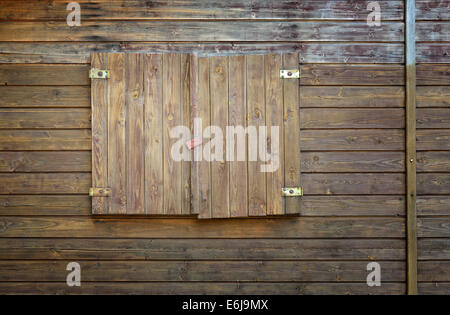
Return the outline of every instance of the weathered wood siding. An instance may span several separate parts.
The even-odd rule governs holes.
[[[81,1],[82,26],[70,28],[66,25],[66,1],[42,1],[30,2],[3,0],[0,9],[0,218],[0,293],[203,293],[278,294],[366,293],[406,294],[405,186],[404,39],[404,1],[381,1],[382,23],[379,28],[367,26],[367,1],[305,1],[296,5],[291,1],[242,0],[201,2],[185,0],[171,7],[164,1],[153,1],[145,7],[134,1]],[[193,50],[210,54],[283,51],[299,51],[301,60],[300,101],[301,128],[300,135],[302,182],[304,190],[300,217],[271,219],[209,220],[200,222],[192,218],[138,218],[92,217],[90,200],[87,193],[91,183],[90,81],[87,72],[92,51],[134,51],[189,52]],[[448,40],[449,15],[443,1],[417,1],[419,19],[428,20],[417,25],[418,59],[422,64],[418,68],[418,91],[419,205],[419,269],[420,293],[450,293],[449,245],[450,169],[449,99],[450,94]],[[82,264],[82,288],[66,286],[66,266],[72,260]],[[382,270],[382,287],[368,287],[366,266],[369,261],[380,262]]]

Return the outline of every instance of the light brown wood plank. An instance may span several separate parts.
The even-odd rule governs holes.
[[[403,130],[394,129],[396,130],[302,130],[300,134],[300,146],[302,151],[307,151],[352,150],[369,150],[373,151],[382,150],[404,150],[404,134]]]
[[[417,85],[428,85],[432,86],[433,85],[437,86],[442,85],[450,85],[450,64],[417,64]],[[450,34],[450,29],[449,32]]]
[[[83,130],[0,130],[0,150],[22,150],[24,151],[31,150],[91,150],[91,131],[87,129]]]
[[[441,129],[432,129],[428,130],[424,129],[417,129],[417,150],[450,150],[450,130],[446,129],[447,130]]]
[[[191,109],[191,90],[192,90],[190,78],[191,58],[191,54],[181,54],[180,79],[181,83],[180,92],[181,90],[180,102],[181,124],[190,130],[191,126],[190,107]],[[182,201],[181,209],[181,213],[186,215],[191,214],[191,167],[192,153],[187,151],[186,145],[182,148],[186,151],[190,159],[181,162],[181,203]],[[185,143],[190,139],[184,137]]]
[[[91,183],[91,173],[28,173],[30,174],[20,173],[15,174],[7,173],[2,173],[0,176],[0,194],[83,194],[88,194]]]
[[[417,166],[419,172],[450,172],[450,151],[439,151],[435,152],[417,152],[417,162],[418,162]]]
[[[243,56],[229,56],[229,113],[229,126],[238,126],[247,127],[246,112],[246,58]],[[228,153],[231,158],[232,155],[234,161],[229,163],[230,199],[230,217],[244,217],[248,216],[248,189],[247,164],[247,152],[242,152],[245,161],[239,161],[238,152],[238,148],[236,138],[233,134],[235,141],[234,150],[234,154]],[[242,150],[245,144],[239,147]]]
[[[193,260],[298,260],[342,260],[346,261],[355,260],[393,260],[404,261],[405,245],[403,240],[352,239],[342,240],[327,239],[323,240],[293,239],[185,239],[65,239],[13,238],[11,239],[0,239],[0,259],[5,260],[127,260],[170,260],[174,259]]]
[[[0,64],[0,85],[80,85],[89,85],[90,83],[88,75],[89,65],[68,65],[46,64]],[[16,29],[13,33],[17,33]]]
[[[378,107],[404,107],[404,103],[405,99],[404,94],[404,87],[399,87],[385,86],[381,87],[375,86],[370,87],[356,86],[342,86],[338,87],[330,86],[304,86],[300,85],[300,105],[302,108],[313,107],[363,107],[367,108]]]
[[[71,217],[0,217],[0,237],[41,237],[52,238],[56,237],[87,238],[189,238],[340,238],[403,238],[405,234],[405,220],[401,218],[366,218],[362,217],[354,218],[325,218],[321,217],[313,218],[309,217],[268,219],[262,218],[233,219],[233,224],[228,220],[209,220],[162,218],[163,219],[133,218],[121,219],[116,217],[110,218],[93,218]],[[445,233],[450,233],[448,228]]]
[[[420,239],[418,242],[418,250],[420,260],[450,260],[450,239]]]
[[[91,88],[87,86],[68,86],[60,87],[56,86],[52,87],[44,86],[0,86],[0,93],[2,96],[0,102],[0,107],[90,107],[90,94]]]
[[[405,178],[404,174],[364,173],[366,174],[348,174],[344,173],[328,174],[321,174],[307,173],[302,175],[302,180],[304,192],[305,195],[316,195],[353,194],[375,195],[378,194],[397,194],[399,195],[404,193],[405,186],[404,182]]]
[[[91,172],[91,152],[87,151],[53,152],[55,151],[47,152],[32,151],[34,152],[0,152],[0,172]]]
[[[425,217],[418,219],[418,237],[435,238],[450,238],[450,218],[446,217],[435,217],[437,218],[429,217]]]
[[[125,93],[126,121],[126,174],[127,214],[141,214],[145,213],[144,176],[144,120],[144,107],[143,54],[125,54]]]
[[[112,78],[108,79],[109,87],[108,132],[108,180],[111,187],[110,206],[109,204],[108,214],[122,214],[126,213],[127,207],[126,164],[126,133],[125,80],[125,55],[120,53],[108,54],[108,69]]]
[[[450,86],[417,86],[417,107],[450,107]]]
[[[92,79],[91,85],[92,131],[92,188],[109,188],[108,173],[108,128],[109,88],[109,81],[102,79]],[[92,196],[92,214],[107,214],[109,206],[109,198]],[[104,53],[94,53],[91,58],[91,67],[94,69],[108,69],[108,55]]]
[[[405,170],[404,161],[404,154],[401,152],[375,152],[303,152],[301,155],[301,167],[302,173],[319,172],[398,172],[402,172]]]
[[[404,70],[402,66],[394,65],[374,66],[376,65],[328,65],[313,64],[309,65],[303,65],[300,67],[301,73],[300,85],[383,85],[404,85]]]
[[[248,212],[249,216],[262,216],[266,215],[267,209],[266,180],[266,174],[260,170],[263,163],[260,159],[258,152],[259,147],[259,137],[260,131],[259,127],[266,126],[266,114],[265,93],[261,93],[265,90],[264,72],[265,64],[263,55],[249,55],[247,58],[247,80],[246,84],[247,90],[247,123],[249,127],[255,128],[256,134],[258,138],[248,135],[248,203],[249,201]]]
[[[436,128],[445,128],[450,129],[450,108],[419,108],[417,111],[417,129]]]
[[[226,23],[219,21],[204,22],[200,21],[86,21],[76,28],[70,28],[65,21],[50,22],[2,22],[2,28],[0,34],[0,41],[5,42],[15,41],[20,42],[33,41],[37,42],[54,41],[84,41],[88,42],[109,41],[156,41],[167,41],[174,42],[185,41],[304,41],[368,41],[399,42],[403,41],[403,22],[384,22],[375,32],[367,26],[367,22],[292,22],[276,21],[268,22],[238,21],[231,23]]]
[[[300,112],[300,125],[302,129],[332,129],[355,128],[404,128],[404,109],[325,109],[315,108],[313,109],[302,109]]]
[[[164,209],[163,202],[163,184],[164,180],[163,165],[163,118],[163,104],[162,59],[162,55],[154,54],[144,54],[144,61],[144,136],[145,154],[144,158],[145,162],[145,209],[147,214],[162,214]]]

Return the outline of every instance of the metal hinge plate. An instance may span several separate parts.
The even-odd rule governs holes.
[[[90,188],[89,191],[89,196],[94,197],[106,197],[110,196],[111,190],[110,188]]]
[[[295,69],[291,70],[280,70],[280,78],[291,79],[301,78],[300,77],[300,71],[298,69]]]
[[[89,77],[92,79],[105,79],[109,78],[109,71],[107,70],[91,69],[89,73]]]
[[[288,187],[286,188],[282,188],[282,195],[286,197],[292,197],[299,196],[303,196],[303,191],[302,187]]]

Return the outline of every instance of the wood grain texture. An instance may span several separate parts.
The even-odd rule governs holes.
[[[424,283],[426,282],[422,282],[418,284],[419,289],[419,293],[422,295],[449,295],[450,293],[450,283],[442,282],[432,282]]]
[[[417,63],[450,63],[450,54],[449,45],[446,43],[418,43],[417,46]]]
[[[450,85],[450,64],[418,64],[417,67],[417,85]]]
[[[152,1],[151,5],[143,5],[138,1],[125,1],[121,0],[111,1],[98,0],[96,1],[80,1],[85,20],[129,20],[140,19],[157,20],[162,19],[166,20],[181,19],[205,19],[209,20],[222,19],[274,19],[278,20],[303,19],[324,20],[328,19],[337,20],[366,20],[367,12],[358,2],[318,0],[311,3],[293,3],[287,0],[277,1],[270,1],[260,0],[256,1],[242,0],[234,0],[226,2],[215,0],[202,3],[190,0],[182,0],[172,4],[162,0]],[[45,2],[28,3],[22,0],[5,0],[0,11],[0,16],[4,20],[63,20],[67,14],[66,1],[57,0],[50,4]],[[403,19],[403,2],[396,0],[381,1],[383,13],[382,21],[399,20]]]
[[[417,199],[417,204],[418,214],[424,216],[445,216],[450,214],[450,196],[419,196]]]
[[[450,86],[417,86],[417,107],[450,107]]]
[[[366,21],[362,22],[260,22],[237,21],[227,24],[216,21],[206,22],[196,21],[86,21],[76,28],[70,28],[65,21],[43,22],[8,22],[2,22],[2,28],[0,32],[0,41],[5,42],[18,41],[22,42],[27,41],[127,41],[166,41],[170,42],[183,41],[315,41],[368,41],[401,42],[403,38],[403,22],[384,22],[375,32],[368,26]],[[341,32],[336,33],[337,27]]]
[[[450,150],[450,130],[446,129],[417,129],[417,150]]]
[[[426,238],[450,238],[450,219],[447,217],[424,217],[419,219],[418,220],[418,236]]]
[[[450,282],[450,261],[420,261],[418,264],[418,273],[419,281],[425,281]]]
[[[418,162],[417,166],[419,172],[450,172],[450,151],[439,151],[435,152],[417,152],[417,162]]]
[[[416,40],[420,42],[421,41],[436,42],[446,42],[450,41],[450,25],[448,21],[442,22],[437,21],[429,22],[422,22],[418,21],[416,24],[417,31],[416,36]],[[448,6],[447,9],[448,12]]]
[[[450,129],[450,108],[421,108],[417,110],[417,129],[435,128]]]
[[[450,194],[450,173],[420,173],[417,177],[417,192],[419,195],[434,194],[439,194],[443,195]]]
[[[0,149],[13,151],[18,150],[22,151],[37,150],[67,150],[71,151],[76,150],[91,150],[91,131],[87,129],[82,130],[0,130]]]
[[[450,14],[448,10],[448,2],[444,0],[445,1],[439,0],[417,0],[416,3],[417,20],[450,20]]]
[[[450,239],[420,239],[418,243],[418,250],[420,260],[450,260]]]
[[[234,219],[232,224],[227,220],[174,219],[175,218],[151,219],[126,218],[126,220],[118,218],[92,218],[70,217],[0,217],[0,237],[22,237],[26,238],[39,237],[53,238],[58,237],[89,238],[93,237],[100,238],[281,238],[379,238],[384,238],[388,235],[392,238],[403,238],[405,234],[405,220],[401,218],[329,218],[287,218],[267,219],[263,218],[243,219]],[[422,235],[429,235],[422,228]]]
[[[277,239],[214,239],[210,240],[200,239],[63,239],[29,239],[13,238],[11,239],[0,239],[0,259],[5,260],[123,260],[131,261],[136,260],[173,260],[177,259],[190,260],[265,260],[269,258],[275,260],[334,260],[338,261],[365,260],[372,260],[374,259],[403,261],[405,252],[404,240],[379,240],[373,239],[367,240],[347,239],[349,240],[329,239],[322,240],[294,239],[287,240]]]

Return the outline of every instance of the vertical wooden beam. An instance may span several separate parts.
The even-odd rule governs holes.
[[[415,21],[415,0],[406,0],[405,15],[405,40],[406,62],[406,160],[406,166],[407,212],[407,280],[408,294],[413,295],[417,294],[417,234],[416,191],[416,72]]]

